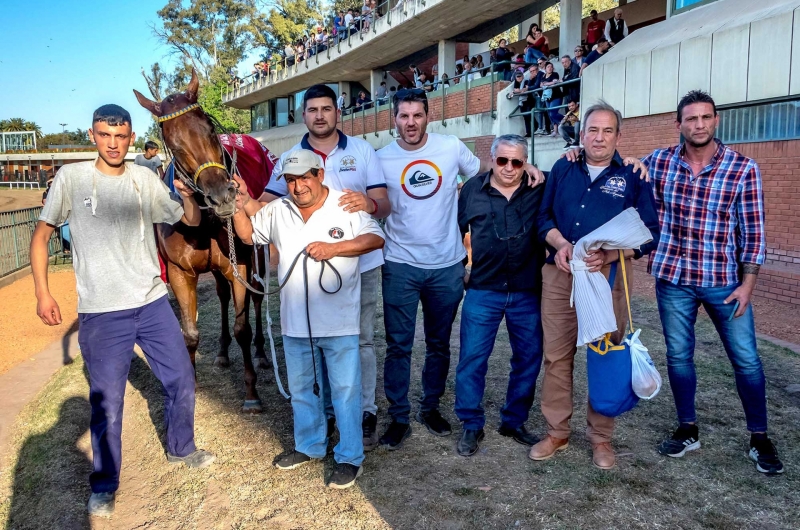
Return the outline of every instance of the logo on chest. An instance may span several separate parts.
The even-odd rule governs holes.
[[[623,198],[626,188],[626,181],[624,177],[616,175],[609,177],[606,183],[599,188],[604,193],[606,193],[618,198]]]
[[[330,229],[328,233],[331,238],[336,239],[342,239],[344,236],[344,230],[338,227],[334,227]]]
[[[441,171],[433,162],[425,160],[417,160],[407,165],[401,176],[401,187],[406,194],[413,199],[421,200],[429,198],[438,192],[442,185],[443,180]]]
[[[340,161],[340,165],[339,172],[357,171],[356,164],[356,158],[350,155],[342,157]]]

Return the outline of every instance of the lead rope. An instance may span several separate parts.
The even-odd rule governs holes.
[[[316,361],[313,354],[314,348],[310,317],[310,309],[307,265],[309,257],[305,249],[296,255],[283,279],[279,281],[278,287],[272,291],[258,291],[243,280],[239,274],[234,241],[234,231],[232,225],[232,219],[228,217],[226,227],[228,233],[229,251],[229,260],[233,268],[233,276],[238,282],[253,293],[265,296],[278,293],[285,287],[301,256],[303,257],[303,276],[305,296],[305,309],[307,320],[307,327],[312,357],[314,376],[313,392],[315,396],[320,397]],[[343,283],[340,273],[328,260],[320,260],[321,266],[318,282],[321,290],[327,294],[336,294],[341,290]],[[325,288],[322,281],[326,265],[336,276],[338,285],[335,290],[330,291]],[[277,356],[275,352],[270,328],[269,333],[273,357],[273,366],[281,393],[289,400],[290,396],[283,389],[277,366]],[[268,315],[268,322],[272,323]],[[269,306],[266,313],[269,314]]]

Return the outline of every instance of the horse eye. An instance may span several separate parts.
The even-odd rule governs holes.
[[[171,103],[174,101],[174,97],[173,96],[169,96],[167,99],[168,102]]]

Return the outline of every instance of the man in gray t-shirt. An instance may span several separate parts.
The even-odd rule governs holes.
[[[194,446],[194,420],[195,382],[194,373],[178,322],[168,302],[166,285],[161,281],[153,223],[200,225],[200,211],[190,191],[180,181],[174,184],[183,197],[183,206],[171,200],[166,185],[149,170],[123,161],[134,136],[129,113],[117,105],[104,105],[95,111],[89,135],[98,147],[98,158],[94,161],[65,165],[56,175],[32,238],[31,261],[37,300],[37,314],[46,325],[59,325],[62,321],[58,304],[49,292],[47,278],[49,239],[57,225],[69,219],[78,296],[79,344],[90,382],[91,421],[90,425],[94,470],[90,477],[92,493],[88,505],[89,515],[108,516],[113,513],[121,466],[121,438],[123,399],[134,344],[140,345],[154,373],[164,386],[168,461],[195,467],[206,467],[213,462],[215,456]]]
[[[147,141],[145,144],[145,150],[144,154],[139,154],[135,157],[134,162],[135,165],[146,167],[153,171],[163,179],[164,173],[161,160],[157,153],[159,149],[158,144],[152,141]]]

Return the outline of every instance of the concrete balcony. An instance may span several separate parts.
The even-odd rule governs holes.
[[[271,73],[268,77],[232,90],[223,96],[223,101],[232,107],[245,109],[274,97],[283,96],[306,88],[314,84],[368,79],[372,70],[380,70],[413,54],[423,51],[434,54],[440,40],[453,40],[464,42],[483,42],[507,28],[556,3],[556,0],[511,0],[488,4],[479,0],[406,0],[373,22],[369,31],[350,35],[347,39],[304,61]]]

